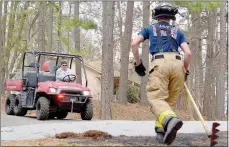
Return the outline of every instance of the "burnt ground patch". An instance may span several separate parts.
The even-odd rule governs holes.
[[[79,134],[74,137],[67,137],[64,139],[67,143],[68,145],[93,146],[166,146],[168,145],[158,144],[156,141],[155,137],[139,136],[130,137],[128,136],[111,136],[105,133],[99,132],[92,132],[93,135],[89,137],[87,136],[83,136],[83,134],[88,134],[83,132],[80,136]],[[205,135],[207,134],[197,134],[192,133],[188,134],[177,134],[176,140],[175,140],[171,146],[210,146],[210,139]],[[228,141],[227,132],[220,132],[218,133],[219,137],[216,141],[218,142],[218,144],[214,146],[226,146],[228,145]],[[104,134],[100,136],[96,133]]]

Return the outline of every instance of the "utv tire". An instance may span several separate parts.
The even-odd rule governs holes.
[[[91,120],[93,116],[93,105],[91,99],[88,99],[88,100],[85,104],[82,110],[81,111],[81,116],[82,120]]]
[[[50,101],[45,97],[40,97],[37,102],[36,105],[36,116],[38,120],[44,120],[48,119],[49,115],[49,107]]]
[[[5,104],[5,111],[7,115],[14,115],[14,109],[15,99],[16,95],[14,94],[9,94],[6,99]]]
[[[62,112],[56,112],[56,117],[59,119],[63,119],[67,117],[68,113],[69,112],[65,112],[61,111]]]
[[[27,113],[27,109],[26,109],[22,107],[22,103],[21,100],[20,95],[18,95],[15,97],[14,110],[14,114],[17,116],[25,116]]]

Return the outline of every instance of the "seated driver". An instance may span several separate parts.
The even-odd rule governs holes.
[[[66,60],[62,60],[64,61],[61,61],[61,66],[56,72],[56,80],[59,81],[63,81],[64,76],[65,78],[65,80],[70,80],[69,77],[65,77],[65,76],[73,74],[74,75],[75,75],[71,69],[69,67],[68,69],[68,64]],[[70,78],[72,77],[71,75]],[[77,79],[77,76],[76,77]]]

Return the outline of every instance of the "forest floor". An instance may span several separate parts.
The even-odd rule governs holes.
[[[151,112],[149,104],[143,105],[138,104],[140,103],[133,104],[129,103],[126,105],[120,104],[117,102],[111,102],[111,108],[112,116],[112,120],[133,120],[137,121],[144,120],[154,120],[156,119],[153,113]],[[100,107],[100,103],[98,100],[94,99],[93,102],[93,120],[100,120],[100,114],[101,110]],[[191,115],[186,111],[175,109],[176,114],[184,121],[195,121]],[[80,114],[76,113],[69,113],[67,117],[67,119],[81,119]],[[5,114],[5,99],[4,96],[1,100],[1,113]],[[27,116],[36,116],[36,115],[35,111],[28,111],[26,115]],[[226,118],[221,119],[222,121],[226,121],[228,117],[224,117]]]
[[[137,120],[135,121],[144,120],[155,120],[155,117],[153,113],[151,112],[150,107],[149,105],[140,105],[139,103],[135,104],[131,104],[129,103],[126,105],[120,104],[117,102],[111,102],[112,120]],[[93,120],[100,120],[100,102],[97,100],[93,100],[93,112],[94,112],[93,116]],[[191,116],[191,115],[184,111],[180,110],[175,110],[176,113],[182,120],[186,121],[191,120],[193,121],[194,120]],[[69,113],[67,117],[67,119],[81,119],[80,116],[80,114],[76,113]],[[4,113],[5,115],[5,100],[3,97],[1,100],[1,113]],[[27,115],[25,116],[34,116],[36,115],[35,111],[28,111]]]

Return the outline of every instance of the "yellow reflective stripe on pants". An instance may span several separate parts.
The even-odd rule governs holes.
[[[163,128],[162,124],[157,120],[155,123],[155,127],[158,128]]]
[[[162,112],[159,116],[158,120],[160,124],[163,124],[164,119],[168,117],[169,116],[176,116],[176,115],[172,110],[169,110]]]

